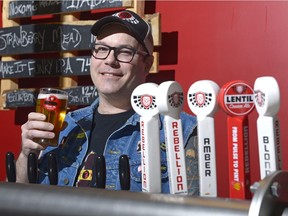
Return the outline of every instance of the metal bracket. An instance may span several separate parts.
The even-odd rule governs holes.
[[[282,215],[287,213],[288,205],[288,171],[276,171],[259,182],[257,182],[253,185],[251,187],[252,192],[255,191],[250,205],[249,212],[248,216],[263,216]]]

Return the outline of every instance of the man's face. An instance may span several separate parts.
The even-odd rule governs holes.
[[[146,76],[149,71],[150,65],[148,58],[145,59],[143,55],[135,54],[133,60],[129,63],[118,62],[114,56],[114,52],[113,49],[105,60],[96,59],[91,55],[91,69],[90,73],[92,80],[98,91],[100,97],[118,97],[118,99],[130,100],[131,95],[133,90],[140,84],[144,82]],[[104,28],[98,36],[96,42],[113,47],[125,46],[139,50],[144,51],[143,47],[141,46],[135,38],[131,36],[126,28],[120,25],[114,24],[115,25],[110,25]]]

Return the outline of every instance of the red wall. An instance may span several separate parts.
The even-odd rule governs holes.
[[[285,132],[285,126],[288,119],[284,112],[288,104],[285,99],[287,92],[285,85],[287,81],[288,61],[288,2],[280,1],[263,1],[255,2],[245,1],[241,2],[229,1],[216,2],[210,1],[159,1],[147,3],[146,12],[159,12],[162,17],[161,23],[162,27],[162,46],[155,49],[160,52],[160,73],[149,77],[150,80],[157,82],[174,79],[181,84],[186,93],[190,85],[199,80],[206,79],[215,81],[220,87],[231,80],[240,79],[248,81],[253,86],[256,78],[267,75],[275,77],[279,83],[281,94],[281,106],[279,114],[281,135],[282,151],[283,156],[287,154],[288,148],[283,144],[287,142],[287,136]],[[8,150],[19,151],[20,145],[20,124],[26,116],[17,110],[17,118],[14,111],[0,111],[0,136],[1,140],[0,149],[0,180],[4,178],[4,160],[5,154]],[[226,116],[220,109],[215,115],[217,156],[218,188],[220,197],[228,197],[228,190]],[[257,113],[255,109],[249,117],[250,129],[250,146],[252,181],[259,181],[259,166],[257,149],[256,127]],[[288,159],[283,157],[284,170],[288,168]],[[190,112],[186,104],[185,111]]]
[[[0,111],[0,163],[0,181],[5,179],[6,175],[5,170],[5,160],[6,154],[9,150],[15,154],[15,158],[19,153],[20,149],[21,137],[21,133],[20,126],[15,124],[15,111]]]
[[[162,65],[161,69],[175,70],[175,80],[181,84],[185,93],[195,81],[206,79],[215,81],[220,87],[229,81],[239,79],[246,80],[253,86],[256,78],[269,75],[276,78],[280,87],[281,95],[281,106],[279,114],[283,162],[283,168],[287,170],[288,160],[285,156],[288,150],[286,145],[287,137],[285,131],[288,120],[285,114],[288,105],[285,97],[288,93],[286,88],[287,82],[288,63],[287,59],[288,53],[288,2],[280,1],[245,1],[241,2],[229,1],[171,1],[167,2],[159,1],[156,5],[156,11],[160,11],[162,18],[162,30],[165,34],[176,35],[177,41],[177,49],[170,48],[168,41],[161,49],[160,58],[163,59],[175,54],[170,52],[177,52],[177,61],[169,65]],[[224,197],[228,196],[228,177],[227,170],[228,166],[227,151],[226,116],[220,109],[215,116],[216,128],[216,136],[218,183],[219,196]],[[258,115],[255,109],[249,117],[250,131],[250,153],[252,181],[258,181],[260,174],[259,170],[256,123]],[[188,105],[184,109],[189,112]],[[175,45],[173,41],[172,47]]]

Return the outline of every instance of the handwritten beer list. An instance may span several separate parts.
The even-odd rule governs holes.
[[[44,24],[40,25],[34,24],[29,25],[25,25],[14,27],[0,28],[0,55],[26,54],[35,53],[57,51],[84,50],[90,49],[90,44],[93,42],[94,36],[90,33],[91,25],[72,25],[50,24]]]
[[[95,9],[106,8],[113,8],[122,7],[122,0],[57,0],[59,1],[54,0],[44,1],[34,0],[17,1],[9,1],[9,18],[13,18],[28,17],[35,15],[48,14],[52,14],[68,12],[72,12],[87,11]]]
[[[5,93],[4,92],[5,99],[4,104],[4,108],[8,108],[27,107],[31,107],[36,105],[37,93],[35,90],[31,89],[25,89],[21,90],[12,90]]]
[[[87,105],[91,104],[98,96],[98,94],[97,90],[95,86],[76,86],[78,87],[74,87],[67,89],[63,89],[68,92],[68,106],[72,106]]]
[[[34,89],[20,89],[18,90],[14,90],[8,91],[4,93],[5,99],[4,108],[30,107],[34,107],[36,104],[36,100],[38,93],[38,91]],[[68,92],[68,106],[85,106],[90,104],[98,97],[98,93],[96,87],[94,86],[77,86],[72,88],[64,89],[64,90]]]
[[[89,75],[90,65],[90,56],[80,56],[76,57],[71,57],[55,59],[29,59],[13,61],[0,61],[0,79],[23,78],[29,77],[52,76],[74,76]]]

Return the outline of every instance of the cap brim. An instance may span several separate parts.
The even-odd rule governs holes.
[[[151,54],[147,48],[146,45],[141,37],[138,32],[136,32],[132,25],[128,22],[116,16],[108,16],[110,17],[105,17],[97,21],[92,27],[90,31],[94,36],[98,36],[98,35],[103,28],[104,26],[117,23],[122,25],[126,27],[137,41],[146,49],[147,53]]]
[[[95,36],[97,36],[102,28],[108,24],[117,23],[121,24],[128,28],[132,33],[134,33],[131,29],[127,24],[128,23],[119,18],[114,16],[110,16],[112,17],[107,17],[103,18],[95,23],[92,27],[91,29],[91,33]]]

